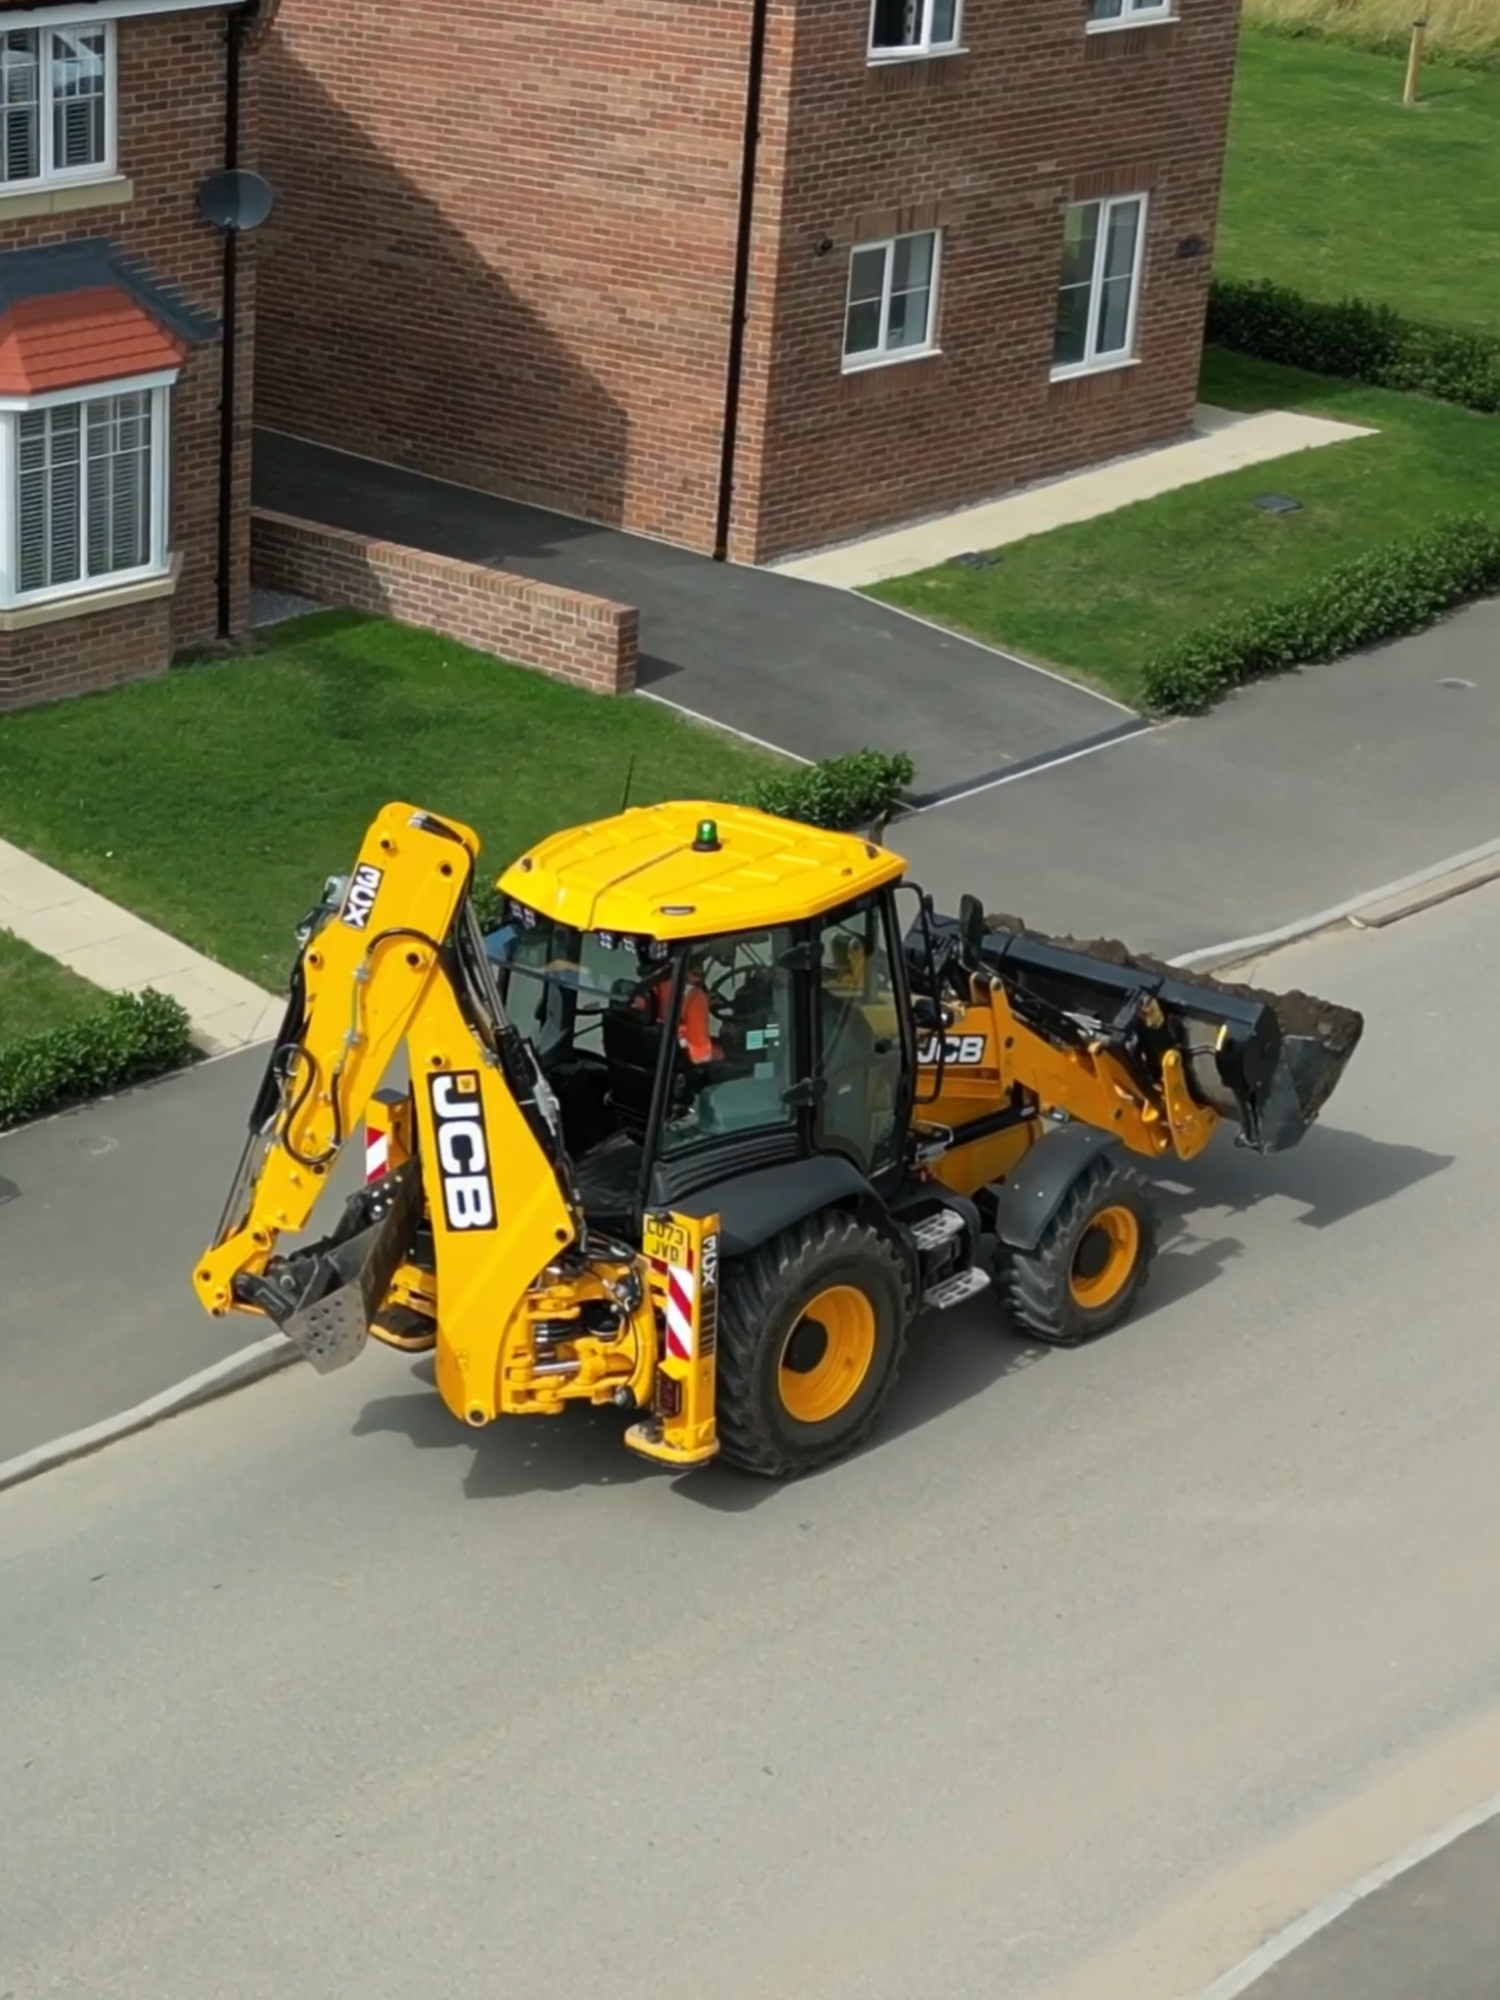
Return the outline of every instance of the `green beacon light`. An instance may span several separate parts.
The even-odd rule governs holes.
[[[721,846],[716,821],[711,818],[704,818],[699,821],[693,846],[695,851],[702,852],[718,851]]]

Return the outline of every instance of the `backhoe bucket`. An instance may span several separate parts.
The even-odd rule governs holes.
[[[357,1360],[368,1339],[370,1323],[383,1305],[392,1280],[409,1253],[420,1216],[422,1188],[412,1161],[350,1197],[344,1215],[330,1236],[274,1262],[262,1278],[242,1278],[236,1287],[247,1301],[263,1309],[320,1375],[332,1372]]]
[[[1077,941],[1030,932],[1013,917],[986,916],[980,952],[985,968],[1002,980],[1019,1017],[1054,1041],[1086,1042],[1093,1033],[1107,1032],[1138,1002],[1154,1000],[1162,1012],[1161,1035],[1180,1051],[1191,1095],[1240,1128],[1240,1142],[1264,1154],[1289,1150],[1302,1140],[1337,1086],[1364,1032],[1364,1018],[1357,1012],[1297,991],[1277,995],[1174,967],[1129,951],[1116,940]]]

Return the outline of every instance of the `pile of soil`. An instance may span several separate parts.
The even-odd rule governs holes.
[[[1295,989],[1281,994],[1217,979],[1211,975],[1175,967],[1146,955],[1132,953],[1121,941],[1108,939],[1083,940],[1037,932],[1013,916],[987,913],[984,919],[987,929],[1008,931],[1050,947],[1097,959],[1118,968],[1137,970],[1149,976],[1168,979],[1180,985],[1225,994],[1271,1007],[1278,1020],[1284,1037],[1310,1037],[1334,1053],[1351,1052],[1361,1038],[1365,1023],[1362,1014]]]

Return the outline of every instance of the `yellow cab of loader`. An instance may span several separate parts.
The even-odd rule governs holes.
[[[992,1287],[1000,1314],[1038,1339],[1073,1346],[1119,1324],[1145,1284],[1156,1245],[1155,1199],[1137,1160],[1194,1157],[1224,1119],[1262,1153],[1297,1144],[1324,1105],[1363,1032],[1360,1016],[1306,996],[1253,994],[1102,946],[1046,938],[966,897],[957,918],[940,916],[885,845],[727,804],[691,800],[635,809],[543,839],[500,876],[501,922],[482,930],[470,897],[480,845],[472,829],[400,802],[376,816],[355,863],[305,922],[284,1024],[253,1107],[245,1159],[194,1285],[206,1310],[268,1316],[323,1371],[354,1359],[368,1338],[434,1354],[438,1393],[462,1422],[558,1413],[578,1399],[635,1412],[625,1443],[668,1467],[724,1461],[771,1478],[809,1472],[851,1451],[876,1424],[918,1320]],[[280,1238],[303,1228],[335,1158],[363,1119],[368,1178],[328,1237],[282,1253]],[[380,1088],[403,1043],[412,1080],[404,1091]]]

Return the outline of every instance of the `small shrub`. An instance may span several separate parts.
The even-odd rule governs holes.
[[[1270,281],[1219,280],[1212,286],[1206,328],[1207,342],[1270,362],[1389,389],[1422,394],[1489,414],[1500,413],[1500,338],[1406,320],[1388,306],[1353,298],[1330,304],[1312,300]]]
[[[1146,706],[1159,714],[1196,714],[1235,686],[1295,667],[1337,659],[1376,643],[1419,631],[1462,603],[1500,589],[1500,522],[1474,516],[1443,519],[1409,541],[1392,544],[1334,569],[1307,586],[1280,599],[1192,631],[1147,662],[1141,677]]]
[[[98,1011],[75,1022],[0,1045],[0,1129],[186,1066],[193,1056],[188,1014],[175,999],[149,988],[141,993],[112,995]]]
[[[741,802],[777,816],[828,829],[846,831],[874,823],[889,814],[899,802],[904,787],[910,784],[915,774],[914,761],[905,753],[885,753],[868,749],[763,778],[742,795]]]

